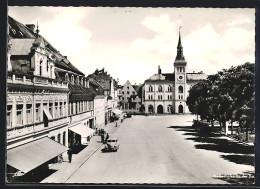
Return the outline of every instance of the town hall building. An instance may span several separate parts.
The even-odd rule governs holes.
[[[181,36],[179,31],[179,39],[177,47],[177,55],[174,64],[174,73],[161,73],[160,65],[158,68],[158,73],[153,75],[145,81],[144,90],[145,95],[144,103],[145,109],[145,113],[168,114],[178,114],[189,113],[189,110],[186,104],[186,100],[188,95],[188,92],[191,87],[198,82],[207,78],[207,75],[202,72],[195,73],[195,72],[191,73],[187,73],[186,70],[187,63],[184,57],[183,52],[183,47],[181,41]]]

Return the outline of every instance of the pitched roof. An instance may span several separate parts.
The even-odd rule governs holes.
[[[114,87],[118,87],[116,86],[118,85],[116,80],[111,77],[108,73],[104,71],[104,67],[103,69],[99,70],[98,69],[93,73],[87,76],[88,79],[92,79],[97,81],[95,82],[98,82],[99,86],[100,84],[104,90],[110,90],[110,88],[111,80],[113,79],[114,83]]]
[[[30,51],[31,53],[31,48],[33,45],[33,41],[34,43],[35,39],[23,38],[17,38],[15,39],[10,39],[11,45],[11,49],[10,54],[13,55],[29,55]]]
[[[144,81],[173,81],[175,80],[174,75],[173,73],[166,73],[164,74],[155,74],[148,79]]]
[[[74,72],[81,75],[84,75],[81,71],[77,69],[74,65],[70,63],[70,61],[51,45],[45,38],[40,35],[38,39],[37,34],[32,31],[26,26],[25,26],[11,17],[9,16],[8,15],[8,20],[9,34],[10,38],[13,38],[14,42],[14,46],[15,50],[14,51],[15,55],[18,55],[17,53],[23,53],[19,55],[23,55],[29,52],[31,47],[34,39],[36,43],[42,42],[40,41],[43,40],[45,47],[45,48],[48,52],[49,53],[54,55],[55,59],[55,66],[59,67],[66,70]],[[15,43],[20,43],[18,42],[22,42],[22,44],[18,45]],[[13,51],[13,44],[11,47],[11,51]]]

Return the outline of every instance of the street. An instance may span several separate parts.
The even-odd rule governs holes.
[[[251,165],[240,164],[224,159],[223,156],[228,154],[218,151],[194,147],[202,142],[191,140],[194,136],[184,130],[175,129],[176,126],[185,128],[192,125],[192,120],[195,117],[191,115],[173,115],[169,116],[135,116],[125,119],[124,123],[118,128],[114,134],[119,140],[120,146],[118,152],[102,153],[101,148],[94,154],[65,182],[68,183],[147,183],[178,184],[229,184],[224,179],[212,178],[216,175],[224,174],[227,175],[236,175],[254,171],[254,167]]]

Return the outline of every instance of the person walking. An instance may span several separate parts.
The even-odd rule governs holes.
[[[69,161],[70,164],[72,160],[72,151],[70,147],[67,152]]]
[[[109,139],[109,134],[107,133],[106,138],[106,142],[107,144],[107,140]]]
[[[101,142],[104,143],[104,130],[102,129],[100,134],[101,136]]]

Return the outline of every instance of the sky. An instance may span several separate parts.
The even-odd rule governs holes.
[[[100,69],[104,68],[114,79],[119,79],[119,84],[124,85],[127,80],[134,84],[142,83],[158,71],[159,64],[163,73],[173,73],[174,68],[173,64],[176,57],[179,31],[181,25],[181,37],[185,59],[187,62],[187,72],[202,71],[207,74],[213,74],[222,69],[227,69],[232,66],[240,65],[246,62],[255,63],[255,10],[243,8],[232,9],[194,8],[141,8],[83,7],[9,7],[8,14],[16,20],[24,24],[39,24],[39,33],[51,43],[63,55],[68,57],[69,61],[86,75],[93,73],[96,69]]]

